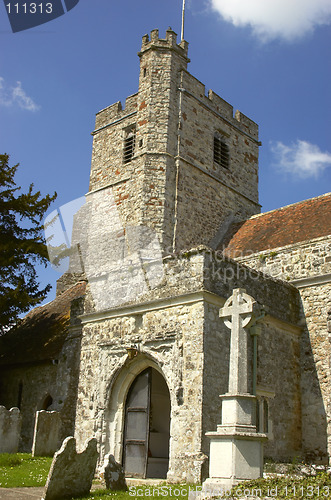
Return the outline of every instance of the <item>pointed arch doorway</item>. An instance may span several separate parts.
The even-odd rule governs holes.
[[[162,375],[156,370],[150,367],[139,374],[131,384],[126,400],[123,451],[123,464],[126,477],[149,478],[166,478],[169,462],[170,416],[170,394],[166,383]]]

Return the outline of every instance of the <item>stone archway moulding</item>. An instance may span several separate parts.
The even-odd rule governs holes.
[[[112,376],[107,387],[107,391],[106,402],[103,420],[103,429],[100,446],[101,464],[104,456],[108,453],[112,453],[117,461],[121,463],[122,459],[122,446],[124,426],[124,417],[126,397],[133,381],[142,371],[149,367],[153,368],[161,374],[167,385],[171,399],[172,399],[167,377],[161,368],[160,363],[156,356],[146,351],[141,351],[138,355],[129,362],[127,356]]]

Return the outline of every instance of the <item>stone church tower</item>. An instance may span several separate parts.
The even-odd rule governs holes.
[[[165,39],[159,39],[158,29],[151,32],[151,38],[144,36],[139,54],[140,60],[139,92],[127,98],[124,110],[120,103],[115,103],[97,114],[93,145],[90,191],[112,186],[116,202],[124,225],[139,224],[151,227],[157,231],[163,251],[167,254],[202,244],[210,245],[213,240],[217,241],[218,233],[223,223],[230,216],[232,220],[241,220],[259,212],[258,195],[258,126],[239,111],[233,117],[233,108],[211,90],[206,98],[204,85],[187,72],[188,56],[188,44],[184,41],[178,45],[174,31],[168,28]]]
[[[260,215],[258,199],[258,126],[212,91],[206,94],[204,85],[188,72],[188,43],[177,43],[175,33],[169,28],[163,40],[155,29],[141,40],[139,91],[126,99],[124,109],[119,101],[96,114],[90,183],[85,205],[76,213],[72,238],[72,253],[69,271],[58,280],[57,298],[50,304],[31,312],[17,330],[0,339],[0,403],[8,407],[20,405],[23,421],[21,441],[23,450],[31,449],[35,410],[50,409],[59,411],[62,418],[62,438],[74,433],[80,447],[90,437],[97,436],[101,463],[108,452],[124,465],[127,476],[163,478],[173,481],[200,482],[208,475],[209,441],[206,435],[221,423],[221,395],[228,392],[230,335],[218,313],[235,288],[245,289],[263,313],[257,323],[247,327],[248,357],[248,391],[257,397],[255,428],[269,435],[264,454],[275,460],[291,460],[298,457],[327,462],[331,445],[331,428],[329,344],[331,280],[331,194]]]
[[[295,326],[299,312],[299,298],[295,289],[237,265],[216,250],[230,225],[258,213],[258,125],[238,111],[234,114],[231,106],[211,90],[206,97],[205,86],[188,72],[187,42],[176,43],[176,33],[169,29],[163,40],[156,29],[141,39],[139,92],[127,98],[124,109],[119,101],[97,113],[94,133],[90,189],[87,200],[92,199],[90,213],[95,214],[100,206],[104,206],[100,216],[90,215],[92,221],[85,232],[98,243],[81,255],[86,262],[92,259],[93,276],[88,277],[88,293],[72,332],[82,338],[75,435],[80,444],[93,433],[97,435],[102,456],[110,452],[124,465],[127,475],[141,477],[161,477],[176,481],[200,482],[207,474],[209,446],[205,433],[216,427],[221,415],[219,395],[228,391],[229,334],[217,312],[235,287],[244,288],[269,311],[267,328],[259,347],[267,369],[262,369],[259,386],[259,427],[263,432],[269,427],[269,399],[276,415],[284,405],[289,408],[280,425],[286,429],[284,438],[270,444],[270,453],[275,457],[297,454],[301,446],[300,397],[297,391],[299,380],[299,328]],[[122,254],[129,258],[133,243],[130,228],[138,228],[157,234],[162,262],[162,276],[154,283],[149,280],[151,267],[144,268],[147,288],[139,288],[134,281],[140,261],[130,261],[132,276],[128,276],[124,264],[116,260],[110,286],[103,279],[106,267],[98,265],[104,258],[108,269],[121,240]],[[273,360],[276,338],[286,356],[286,383],[288,390],[284,393],[283,364]],[[139,231],[133,245],[138,254],[146,242]],[[249,337],[250,367],[253,361],[252,341]],[[112,225],[104,245],[100,240]],[[274,388],[273,380],[277,380],[279,389]],[[103,196],[110,192],[109,203]],[[253,384],[250,372],[250,391]],[[107,216],[111,204],[113,212]]]

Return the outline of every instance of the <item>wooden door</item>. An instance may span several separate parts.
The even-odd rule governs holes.
[[[123,462],[126,477],[146,478],[149,440],[150,397],[151,371],[150,367],[148,369],[139,374],[132,384],[128,394],[126,402],[125,421],[124,444],[124,458]]]

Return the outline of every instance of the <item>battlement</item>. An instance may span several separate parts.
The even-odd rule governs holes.
[[[187,71],[182,72],[181,91],[196,98],[200,103],[223,117],[235,126],[258,141],[258,125],[252,120],[239,111],[237,110],[234,114],[233,106],[231,105],[212,90],[209,90],[207,95],[205,85]]]
[[[137,111],[137,103],[138,93],[136,93],[127,97],[125,102],[125,106],[123,109],[122,103],[119,101],[99,111],[96,115],[95,131],[103,127],[108,125],[114,121],[118,120],[128,115]]]
[[[177,34],[169,27],[166,32],[166,39],[159,38],[159,30],[155,29],[151,31],[150,36],[147,34],[142,37],[142,42],[141,51],[138,53],[139,57],[144,53],[149,50],[156,49],[168,49],[174,50],[183,57],[189,62],[189,60],[187,56],[188,52],[188,43],[184,40],[177,44]]]

